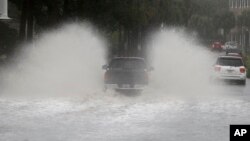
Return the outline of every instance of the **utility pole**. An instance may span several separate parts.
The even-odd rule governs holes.
[[[33,1],[31,0],[23,0],[22,7],[21,21],[20,26],[20,30],[19,34],[21,42],[22,41],[26,41],[31,40],[33,39],[34,25],[33,5]]]

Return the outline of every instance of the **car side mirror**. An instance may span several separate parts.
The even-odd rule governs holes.
[[[107,70],[108,69],[108,65],[104,65],[103,64],[102,69]]]
[[[152,66],[148,68],[148,71],[153,71],[154,69]]]

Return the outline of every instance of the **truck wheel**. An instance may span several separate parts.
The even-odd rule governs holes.
[[[246,80],[242,80],[241,83],[242,85],[246,85]]]
[[[241,85],[245,86],[246,84],[246,80],[240,80],[239,84],[240,82],[240,86]]]

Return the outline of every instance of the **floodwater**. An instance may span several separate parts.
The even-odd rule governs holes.
[[[250,83],[248,79],[246,86],[234,84],[228,84],[210,85],[209,80],[210,70],[217,55],[212,53],[197,43],[194,37],[189,37],[184,32],[167,29],[156,34],[153,40],[152,49],[149,55],[150,63],[155,69],[150,75],[150,84],[141,94],[118,93],[112,90],[102,93],[102,78],[103,72],[100,67],[105,63],[105,51],[106,45],[105,40],[95,32],[91,26],[84,24],[69,24],[43,35],[31,45],[27,45],[17,58],[17,62],[3,69],[1,73],[0,118],[0,141],[41,141],[45,140],[64,141],[100,140],[115,141],[146,141],[156,140],[181,141],[185,140],[200,141],[209,141],[214,140],[229,141],[229,124],[250,124]]]

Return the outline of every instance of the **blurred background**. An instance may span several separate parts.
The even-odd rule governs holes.
[[[146,44],[150,34],[154,31],[162,27],[181,27],[186,30],[190,31],[198,37],[203,44],[208,45],[214,41],[219,41],[223,42],[230,41],[237,41],[240,46],[244,48],[244,52],[247,52],[249,45],[249,34],[248,29],[250,25],[250,0],[172,0],[52,0],[38,0],[34,1],[30,0],[8,0],[8,14],[11,19],[7,20],[0,20],[0,50],[1,58],[8,58],[15,48],[17,43],[28,41],[38,37],[41,32],[53,29],[64,22],[81,21],[87,21],[96,26],[98,31],[103,33],[110,42],[109,47],[109,53],[113,55],[124,56],[145,56]]]

